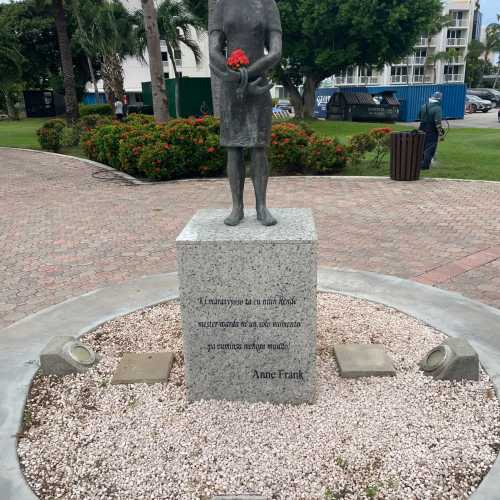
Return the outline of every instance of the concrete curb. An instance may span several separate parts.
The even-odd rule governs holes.
[[[95,291],[50,307],[28,317],[0,331],[0,448],[0,489],[2,500],[36,500],[35,496],[25,481],[18,462],[16,447],[16,434],[20,428],[26,396],[32,379],[38,367],[37,361],[40,351],[53,336],[60,335],[80,336],[111,319],[179,296],[176,273],[149,276]],[[419,319],[451,336],[467,338],[478,352],[482,363],[492,379],[498,395],[500,395],[500,311],[457,294],[399,278],[366,272],[325,268],[320,268],[318,274],[318,290],[336,292],[387,305]],[[492,500],[499,497],[498,488],[500,481],[500,458],[499,457],[470,500]]]

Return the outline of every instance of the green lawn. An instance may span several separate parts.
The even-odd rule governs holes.
[[[36,130],[41,127],[43,123],[48,120],[45,118],[31,118],[17,121],[0,121],[0,146],[36,149],[40,149],[36,134]]]
[[[440,142],[436,158],[437,162],[430,171],[422,174],[427,177],[439,177],[469,179],[493,180],[500,181],[500,129],[457,129],[451,128],[444,142]],[[35,149],[40,149],[35,131],[45,122],[45,118],[31,118],[18,121],[0,121],[0,146],[4,146]],[[345,142],[350,135],[367,131],[372,128],[386,126],[388,124],[339,122],[316,120],[312,120],[307,123],[319,134],[337,137],[340,141]],[[378,175],[385,176],[389,175],[388,162],[383,168],[374,168],[368,160],[358,165],[349,167],[343,171],[343,175]],[[84,157],[82,150],[78,147],[62,149],[61,153]],[[410,125],[389,125],[396,130],[411,130]]]
[[[426,177],[433,177],[488,180],[500,181],[500,129],[463,128],[465,129],[451,128],[444,141],[439,143],[436,162],[428,172],[422,174]],[[340,141],[345,142],[348,136],[358,133],[365,132],[372,128],[386,126],[388,124],[340,122],[313,120],[307,123],[317,132],[324,135],[337,137]],[[343,171],[343,175],[389,175],[389,169],[388,164],[380,169],[374,168],[368,161],[355,166],[351,166]],[[395,130],[411,130],[411,125],[388,125]]]
[[[29,118],[24,120],[14,121],[8,120],[4,121],[0,121],[0,146],[8,147],[34,149],[39,150],[40,147],[36,133],[36,130],[42,126],[47,120],[47,118]],[[59,152],[65,154],[81,157],[86,157],[81,149],[82,148],[78,147],[64,148]]]

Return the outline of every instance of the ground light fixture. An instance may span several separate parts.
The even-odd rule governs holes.
[[[449,338],[442,344],[429,351],[424,357],[419,364],[425,374],[439,380],[479,380],[479,359],[477,354],[471,345],[467,340],[459,338]]]
[[[73,373],[81,373],[86,371],[95,365],[98,361],[96,354],[90,347],[86,346],[71,336],[62,336],[58,337],[54,337],[43,350],[40,355],[40,366],[44,375],[65,375]]]

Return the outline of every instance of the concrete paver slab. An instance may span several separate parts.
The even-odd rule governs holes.
[[[377,376],[394,376],[396,373],[392,362],[383,345],[375,344],[336,344],[334,347],[334,352],[341,377],[348,378],[355,378]]]
[[[130,352],[123,355],[113,375],[111,382],[112,385],[118,384],[153,383],[167,383],[173,363],[174,355],[170,352],[160,352],[140,353]]]

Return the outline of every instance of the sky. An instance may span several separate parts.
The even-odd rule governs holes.
[[[481,9],[480,9],[483,14],[483,25],[486,26],[491,23],[497,21],[496,16],[498,14],[500,14],[500,4],[499,0],[480,0]]]

